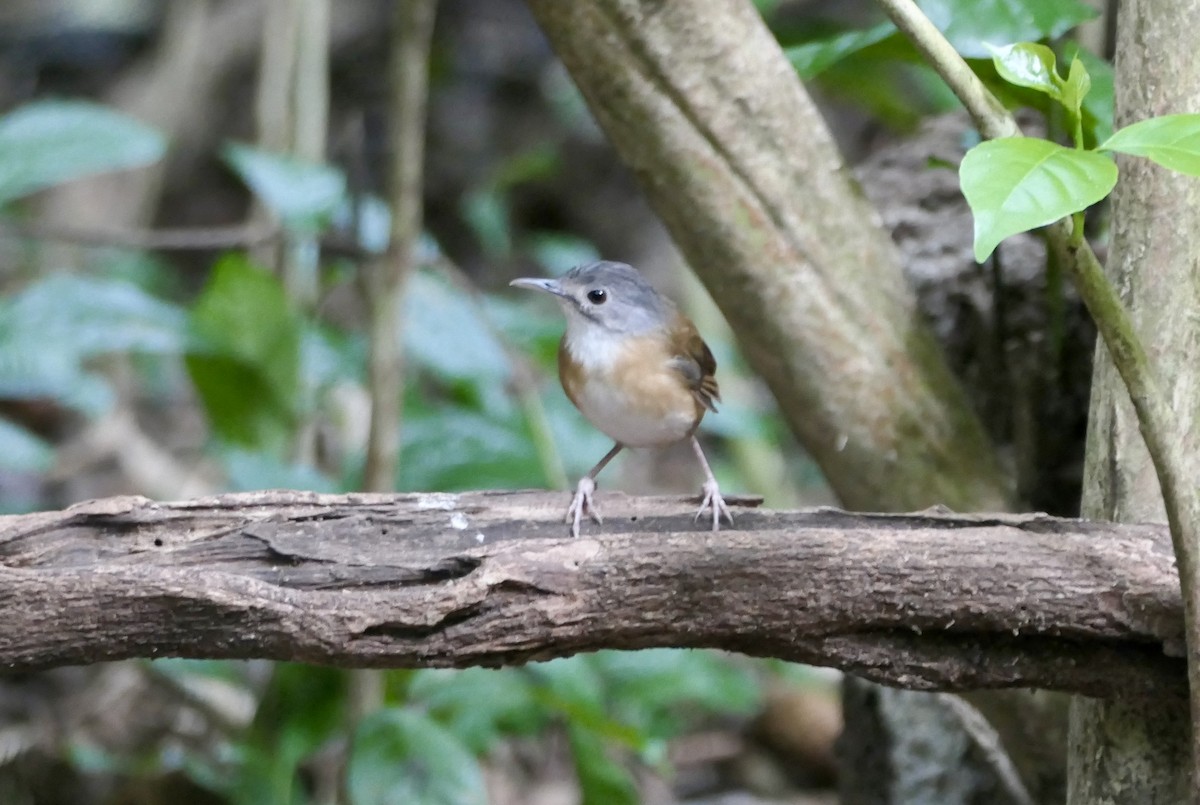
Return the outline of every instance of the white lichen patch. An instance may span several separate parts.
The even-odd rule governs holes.
[[[446,493],[425,493],[417,496],[416,503],[417,510],[443,510],[450,511],[459,507],[459,496],[454,494]]]

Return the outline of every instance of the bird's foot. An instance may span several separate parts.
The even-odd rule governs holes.
[[[564,519],[571,524],[571,535],[578,538],[581,520],[584,514],[589,514],[600,525],[603,521],[594,504],[593,497],[596,487],[595,481],[591,477],[585,476],[579,482],[575,494]]]
[[[703,494],[701,504],[693,520],[698,520],[705,512],[707,508],[712,510],[712,531],[719,531],[720,521],[722,516],[728,519],[729,523],[733,525],[733,517],[720,492],[716,480],[711,478],[704,482],[702,489]]]

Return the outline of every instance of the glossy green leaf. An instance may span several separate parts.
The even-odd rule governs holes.
[[[52,465],[54,456],[53,448],[43,440],[28,430],[8,420],[0,418],[0,471],[28,473],[38,473],[46,471]]]
[[[1087,70],[1082,60],[1076,57],[1071,60],[1067,79],[1062,85],[1062,95],[1061,100],[1069,115],[1078,116],[1082,114],[1083,103],[1091,88],[1091,80]]]
[[[975,219],[975,258],[984,261],[1002,240],[1011,235],[1049,224],[1097,202],[1110,192],[1117,179],[1117,166],[1107,157],[1097,153],[1068,149],[1046,140],[1018,137],[983,142],[966,153],[960,166],[960,182]]]
[[[890,22],[880,24],[868,29],[844,32],[825,38],[786,48],[784,53],[802,79],[808,80],[817,76],[833,65],[849,56],[896,34],[896,27]]]
[[[347,771],[347,788],[351,805],[487,805],[487,796],[479,763],[455,736],[423,714],[412,710],[390,709],[377,712],[364,720],[354,736]]]
[[[1026,42],[996,47],[985,43],[986,47],[992,55],[993,64],[1001,77],[1013,84],[1037,90],[1057,99],[1062,97],[1060,86],[1062,82],[1056,72],[1056,64],[1054,52],[1044,45]]]
[[[160,133],[140,122],[103,106],[79,101],[48,100],[29,103],[0,118],[0,205],[31,192],[64,182],[99,173],[145,165],[159,160],[166,151],[166,141]]]
[[[276,278],[240,255],[229,255],[215,266],[209,281],[196,304],[191,319],[194,342],[186,364],[216,433],[227,441],[244,446],[278,450],[284,445],[294,422],[299,386],[302,324]]]
[[[918,4],[935,25],[942,31],[960,54],[970,58],[990,58],[985,43],[1000,44],[1057,38],[1079,24],[1096,16],[1096,11],[1080,0],[918,0]]]
[[[1200,114],[1178,114],[1152,118],[1132,124],[1116,132],[1100,146],[1100,150],[1116,151],[1144,157],[1173,170],[1193,176],[1200,176]]]
[[[317,232],[324,228],[346,198],[346,177],[339,169],[326,164],[310,163],[288,156],[273,153],[245,145],[231,144],[224,151],[224,158],[268,209],[278,216],[286,228],[306,233]]]

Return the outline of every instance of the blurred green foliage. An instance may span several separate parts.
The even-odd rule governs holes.
[[[482,766],[501,742],[561,730],[587,803],[636,803],[633,770],[640,766],[667,772],[667,741],[715,715],[747,716],[759,706],[763,676],[789,676],[774,665],[703,651],[650,650],[633,653],[604,652],[504,669],[394,671],[389,673],[386,706],[346,734],[347,675],[337,670],[277,663],[264,681],[244,663],[163,661],[148,666],[182,684],[193,678],[213,679],[254,698],[257,708],[248,727],[227,729],[216,741],[137,758],[115,758],[83,745],[72,748],[77,767],[143,776],[177,770],[235,805],[279,805],[314,802],[310,782],[323,752],[348,754],[344,791],[355,805],[483,802]],[[87,420],[104,416],[121,397],[107,369],[116,361],[133,368],[141,396],[166,406],[193,392],[211,435],[206,449],[230,489],[293,487],[331,491],[356,489],[364,448],[352,435],[362,410],[343,404],[364,388],[366,345],[361,322],[301,309],[276,277],[247,253],[235,252],[217,258],[198,293],[145,255],[122,254],[96,262],[96,273],[33,275],[0,299],[0,402],[49,402]],[[469,287],[427,238],[421,271],[411,279],[401,333],[408,363],[399,486],[411,490],[552,486],[587,469],[610,444],[586,424],[557,388],[552,365],[562,325],[557,311],[542,300],[485,294]],[[0,201],[5,215],[19,215],[19,198],[60,181],[154,162],[166,151],[162,136],[140,123],[94,104],[54,101],[28,105],[0,118]],[[775,29],[800,74],[900,125],[945,105],[946,92],[889,22],[858,29],[826,26]],[[231,144],[221,156],[292,238],[315,238],[333,226],[368,254],[380,254],[387,244],[388,210],[378,198],[351,196],[341,170]],[[597,256],[591,243],[562,233],[515,234],[510,215],[514,189],[555,176],[561,155],[550,145],[516,154],[464,197],[460,215],[487,255],[500,259],[520,255],[550,275]],[[923,5],[988,81],[1001,85],[980,43],[1056,39],[1089,14],[1076,0],[927,0]],[[53,441],[0,412],[0,472],[39,474],[55,462]],[[709,432],[725,439],[779,439],[780,423],[751,402],[731,396]],[[1093,139],[1111,128],[1112,72],[1102,60],[1080,52],[1094,83],[1083,107]],[[307,422],[339,430],[340,448],[318,456],[298,456],[292,447]],[[355,271],[323,266],[322,293],[335,294],[354,282]],[[726,372],[741,364],[730,341],[712,342]],[[1006,101],[1038,105],[1040,96],[1008,87]],[[756,0],[769,21],[781,4]],[[25,506],[20,499],[0,499],[0,510]],[[736,469],[718,459],[716,471],[725,476]]]
[[[258,704],[251,724],[204,748],[117,758],[96,747],[73,745],[70,756],[78,768],[134,776],[183,771],[200,785],[238,805],[313,802],[307,779],[316,756],[348,740],[345,794],[355,804],[484,802],[481,764],[500,741],[561,728],[587,803],[635,803],[633,768],[641,763],[665,770],[666,741],[712,713],[749,715],[759,700],[758,672],[746,661],[706,652],[662,650],[626,654],[607,652],[500,670],[392,672],[386,709],[365,718],[346,738],[347,674],[337,670],[279,663],[263,688],[241,663],[162,661],[154,669],[184,687],[192,677],[216,679],[253,696]],[[52,401],[88,419],[102,416],[120,401],[106,362],[124,359],[142,367],[143,393],[178,397],[178,382],[187,377],[210,429],[210,450],[231,490],[278,486],[330,490],[354,489],[361,455],[323,466],[293,459],[291,449],[302,420],[332,417],[328,393],[339,386],[361,387],[366,371],[363,333],[302,312],[273,273],[242,251],[217,258],[198,292],[187,293],[163,277],[164,265],[111,259],[93,277],[59,272],[33,278],[0,302],[0,399]],[[562,326],[557,310],[533,300],[486,295],[466,287],[430,242],[424,245],[430,265],[410,280],[400,338],[409,362],[399,486],[407,490],[545,486],[561,481],[554,444],[571,444],[568,469],[577,475],[609,447],[606,438],[586,425],[559,390],[552,370]],[[350,200],[340,171],[232,145],[223,154],[234,171],[291,233],[314,234],[353,217],[366,250],[379,253],[388,213],[376,200]],[[522,248],[550,274],[597,256],[590,243],[561,234],[539,233],[519,243],[510,235],[507,194],[519,183],[545,179],[558,168],[553,151],[519,154],[467,200],[463,215],[497,257]],[[89,160],[64,173],[14,179],[12,195],[93,171],[124,167],[159,138],[139,124],[103,109],[99,119],[114,131],[145,139],[139,150],[102,136]],[[35,473],[53,464],[53,445],[12,421],[0,418],[0,469]],[[520,370],[535,383],[536,410],[513,389],[518,362],[530,360],[542,368],[538,375]],[[538,427],[548,429],[551,445],[539,444]],[[739,421],[754,423],[756,413],[743,409]],[[45,147],[66,148],[56,136]],[[53,165],[52,153],[33,160]]]
[[[860,104],[889,124],[903,128],[915,125],[924,115],[957,107],[958,103],[924,61],[914,46],[887,20],[862,28],[848,28],[832,24],[809,24],[801,28],[777,26],[776,31],[790,61],[804,80],[813,80],[835,98]],[[1109,63],[1061,38],[1076,26],[1096,16],[1095,10],[1079,0],[922,0],[918,4],[996,95],[1013,108],[1028,107],[1039,111],[1053,121],[1058,108],[1043,94],[1011,85],[995,72],[988,45],[1001,46],[1024,41],[1059,43],[1067,61],[1078,54],[1092,76],[1092,90],[1086,107],[1085,132],[1089,146],[1105,140],[1112,130],[1112,69]]]
[[[159,133],[139,122],[102,106],[85,102],[46,100],[28,104],[0,118],[0,205],[52,185],[97,173],[143,165],[157,161],[165,152],[165,140]]]

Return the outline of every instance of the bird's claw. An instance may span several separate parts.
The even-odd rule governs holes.
[[[574,496],[565,516],[564,520],[572,524],[571,535],[578,538],[582,516],[586,513],[590,515],[598,524],[602,524],[602,519],[594,504],[593,497],[596,487],[595,481],[591,477],[584,476],[579,482]]]
[[[721,496],[717,482],[713,478],[705,481],[702,487],[703,494],[701,504],[694,518],[696,522],[705,512],[707,508],[712,510],[712,531],[719,531],[720,521],[722,516],[728,519],[729,523],[733,525],[733,517],[728,507]]]

